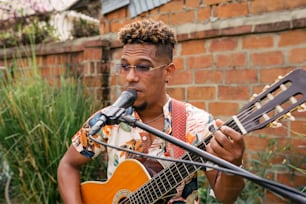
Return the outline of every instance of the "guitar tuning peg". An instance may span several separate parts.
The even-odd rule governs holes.
[[[250,97],[250,101],[251,101],[257,97],[259,95],[255,93],[251,96],[253,97]]]
[[[305,112],[306,110],[306,105],[304,104],[303,104],[299,106],[298,105],[297,110],[299,112]]]
[[[282,79],[284,77],[280,75],[280,77],[279,75],[275,81],[276,81],[276,82]]]
[[[270,123],[269,127],[274,128],[278,128],[282,126],[282,124],[277,121],[273,121],[275,122]]]
[[[270,85],[265,85],[265,87],[263,89],[264,91],[270,88]]]
[[[283,119],[293,121],[295,121],[295,117],[291,115],[293,114],[290,113],[288,113],[284,115],[283,118]]]

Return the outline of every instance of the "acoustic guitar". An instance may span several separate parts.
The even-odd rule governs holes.
[[[101,203],[105,204],[114,203],[112,204],[127,203],[139,204],[148,203],[155,203],[167,195],[172,190],[176,187],[189,176],[195,173],[200,167],[183,163],[174,163],[160,172],[152,178],[150,176],[143,165],[139,161],[130,159],[123,162],[118,166],[113,175],[107,182],[93,181],[88,181],[81,184],[81,193],[84,204],[94,204]],[[296,69],[284,76],[280,77],[271,86],[266,86],[260,94],[254,95],[250,102],[241,109],[238,114],[234,116],[224,124],[243,134],[266,127],[277,127],[280,125],[279,121],[283,119],[294,119],[290,112],[297,111],[306,111],[306,70],[300,69]],[[185,153],[181,159],[205,163],[204,159],[196,155],[189,153]],[[203,150],[213,136],[212,134],[197,146]]]

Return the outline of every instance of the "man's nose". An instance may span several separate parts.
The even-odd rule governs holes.
[[[136,71],[134,67],[131,67],[126,76],[126,79],[129,81],[135,81],[139,80],[139,76],[138,76]]]

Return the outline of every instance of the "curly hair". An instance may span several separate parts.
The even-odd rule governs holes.
[[[157,48],[157,54],[166,54],[172,61],[173,55],[173,49],[176,43],[176,36],[173,30],[167,25],[161,21],[156,21],[152,19],[144,19],[139,21],[133,22],[125,26],[119,31],[118,36],[119,40],[123,45],[130,44],[142,44],[147,43],[155,45]]]

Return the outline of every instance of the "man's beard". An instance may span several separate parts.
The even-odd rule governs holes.
[[[147,106],[147,102],[142,103],[141,105],[137,106],[133,106],[136,112],[141,112],[145,110]]]

